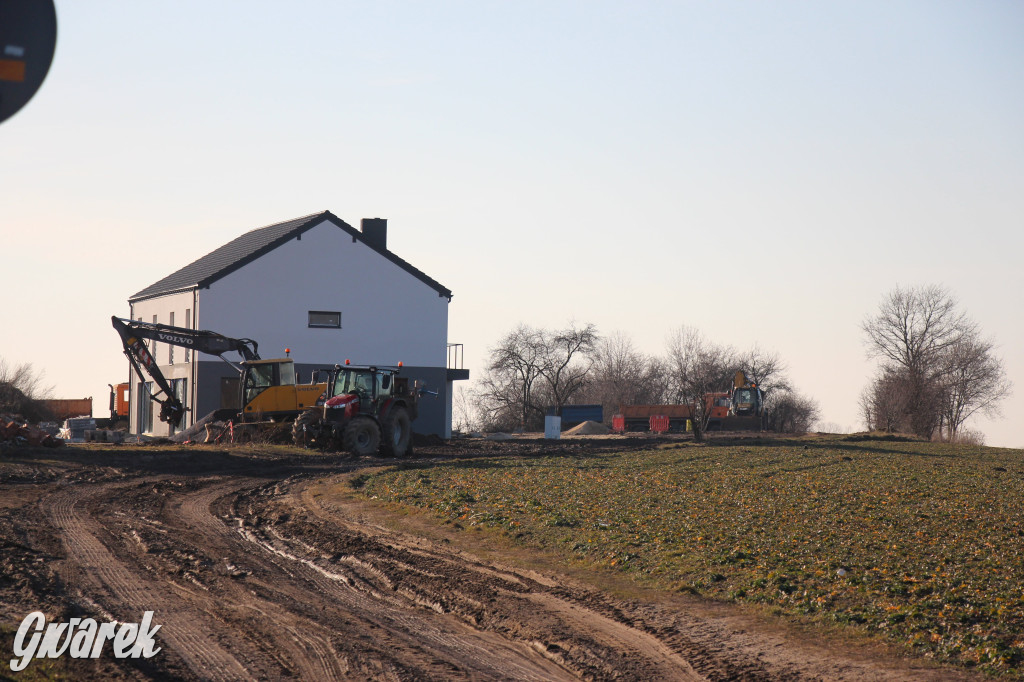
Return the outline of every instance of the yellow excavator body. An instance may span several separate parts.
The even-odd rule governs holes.
[[[282,415],[289,415],[293,416],[314,405],[326,394],[327,383],[306,384],[298,385],[295,380],[294,361],[290,358],[280,358],[245,362],[242,381],[243,401],[242,418],[246,420],[257,420]]]

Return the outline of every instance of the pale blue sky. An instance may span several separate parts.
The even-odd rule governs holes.
[[[944,283],[997,342],[1018,389],[1003,421],[975,421],[994,445],[1024,446],[1024,430],[1014,415],[1024,403],[1024,276],[1019,264],[1024,238],[1024,5],[1018,2],[326,2],[132,3],[57,1],[59,36],[52,71],[34,100],[0,127],[0,224],[6,251],[24,254],[0,272],[8,313],[0,330],[0,357],[41,367],[63,397],[105,396],[106,386],[127,374],[108,316],[127,312],[127,296],[253,227],[327,209],[356,226],[361,217],[387,217],[390,248],[453,290],[449,340],[465,344],[467,366],[479,377],[490,345],[518,322],[555,327],[572,319],[626,332],[646,352],[661,353],[672,329],[691,324],[719,343],[778,350],[798,388],[820,402],[824,421],[860,429],[856,401],[871,372],[858,325],[894,285]]]

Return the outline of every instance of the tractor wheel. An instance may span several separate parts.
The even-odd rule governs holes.
[[[411,453],[411,420],[405,408],[399,406],[394,408],[382,422],[382,432],[381,453],[385,456],[403,457]]]
[[[310,408],[300,414],[295,420],[292,427],[292,440],[295,445],[303,447],[322,445],[323,437],[322,409]]]
[[[376,454],[380,445],[381,433],[376,423],[367,416],[355,416],[345,428],[342,440],[344,449],[354,456],[371,456]]]

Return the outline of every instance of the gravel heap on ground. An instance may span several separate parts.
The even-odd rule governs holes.
[[[563,435],[605,435],[610,433],[610,429],[602,424],[592,421],[585,421],[570,429],[565,431]]]

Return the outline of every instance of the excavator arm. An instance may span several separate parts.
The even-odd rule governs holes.
[[[258,344],[250,339],[235,339],[213,332],[131,320],[112,316],[112,325],[120,336],[124,351],[132,366],[139,375],[148,374],[159,388],[159,393],[153,393],[150,397],[161,405],[160,419],[177,427],[181,423],[185,410],[181,402],[174,394],[167,380],[157,365],[144,340],[156,341],[219,356],[227,362],[223,355],[230,352],[237,352],[244,361],[259,360]]]

